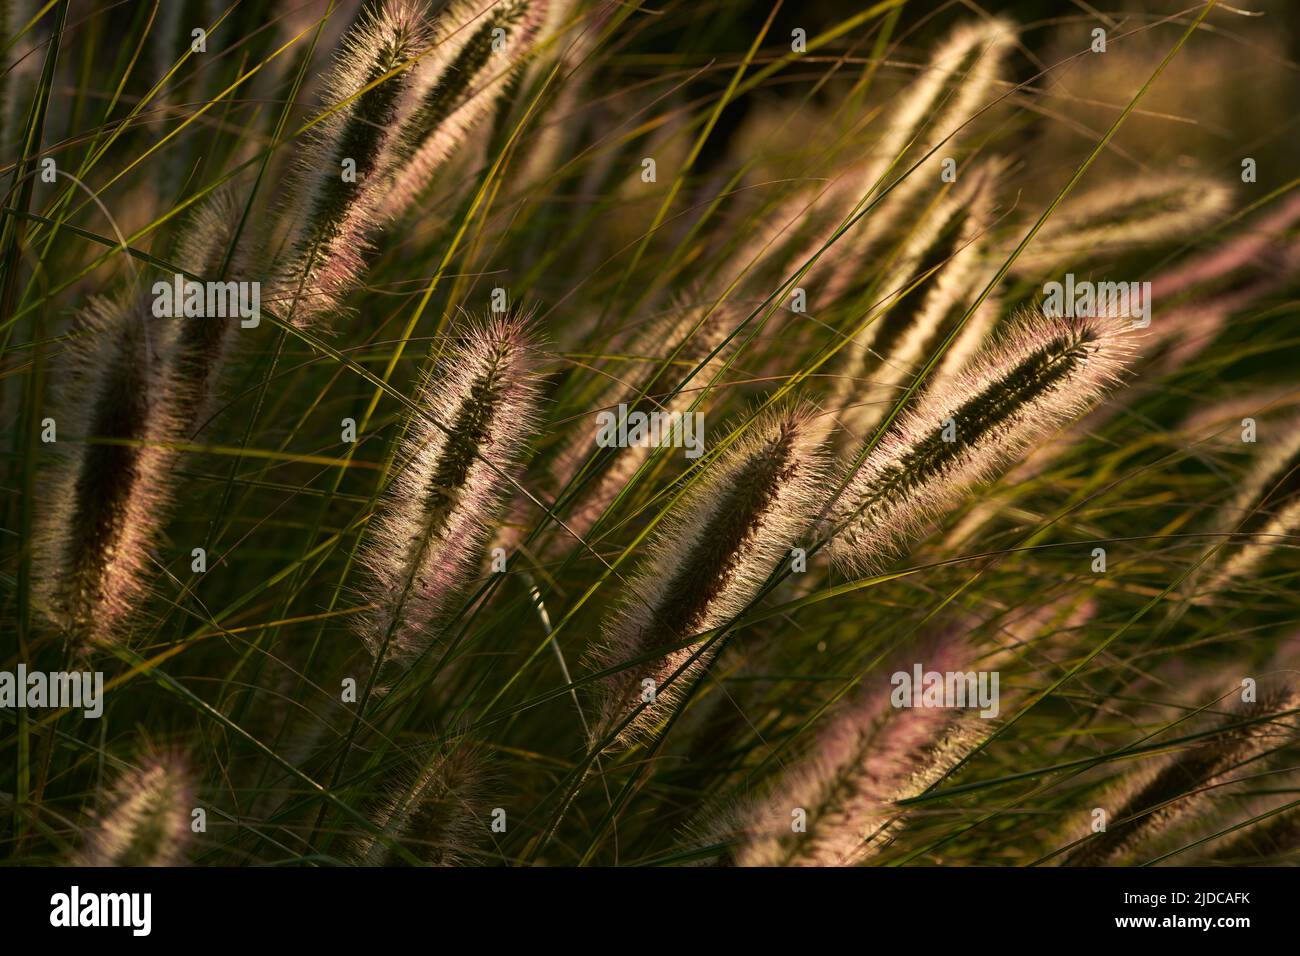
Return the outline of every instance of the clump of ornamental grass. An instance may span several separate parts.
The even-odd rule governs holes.
[[[116,643],[145,593],[150,554],[168,499],[172,452],[165,445],[177,432],[174,408],[165,389],[148,300],[128,293],[118,298],[94,300],[80,315],[65,367],[65,392],[51,416],[57,436],[34,532],[37,601],[76,650]]]
[[[886,848],[904,824],[905,814],[895,803],[919,795],[953,770],[988,733],[974,712],[943,707],[899,706],[891,669],[869,674],[857,696],[831,717],[804,757],[783,773],[766,794],[752,800],[714,826],[710,843],[730,842],[722,861],[736,866],[851,866],[863,863]],[[918,646],[915,659],[928,671],[965,672],[975,656],[968,642],[954,634]],[[911,658],[901,669],[911,672]]]
[[[1300,690],[1293,678],[1262,690],[1257,701],[1236,705],[1229,716],[1219,719],[1204,735],[1152,767],[1141,768],[1125,776],[1100,803],[1109,816],[1106,830],[1091,835],[1063,858],[1064,865],[1104,865],[1128,860],[1148,843],[1212,803],[1216,789],[1232,781],[1235,773],[1262,760],[1297,737],[1297,715],[1291,712],[1300,707]]]
[[[438,17],[433,54],[423,60],[413,75],[413,109],[404,117],[395,145],[396,171],[383,206],[384,215],[393,218],[409,208],[460,144],[490,113],[533,49],[554,0],[459,0],[450,4]]]
[[[152,754],[144,758],[141,766],[128,769],[118,779],[106,800],[106,809],[87,831],[86,842],[77,859],[77,865],[100,867],[119,866],[175,866],[183,863],[191,836],[191,815],[194,808],[194,794],[190,770],[177,755]]]
[[[1272,552],[1285,546],[1300,527],[1300,419],[1294,418],[1288,422],[1278,422],[1272,430],[1283,437],[1273,440],[1267,452],[1260,456],[1231,503],[1222,510],[1215,522],[1215,527],[1232,536],[1231,540],[1222,544],[1212,559],[1215,565],[1202,590],[1210,594],[1225,589],[1247,577],[1264,564]]]
[[[820,431],[812,408],[798,405],[764,411],[737,439],[710,462],[667,517],[638,571],[628,581],[618,606],[603,623],[601,644],[588,655],[592,670],[618,669],[599,680],[592,743],[614,737],[610,746],[624,747],[650,735],[677,707],[717,654],[720,642],[706,634],[731,622],[754,598],[782,561],[788,560],[820,504]]]
[[[372,821],[379,832],[355,839],[348,856],[357,864],[369,866],[406,865],[412,856],[425,866],[464,866],[480,858],[490,822],[487,816],[486,789],[488,778],[484,755],[464,742],[441,748],[390,773],[385,780],[384,794],[372,810]]]
[[[1064,199],[1012,266],[1015,274],[1040,273],[1065,264],[1076,267],[1102,254],[1113,257],[1153,243],[1173,241],[1196,233],[1210,225],[1227,210],[1232,197],[1231,190],[1219,180],[1199,174],[1177,173],[1158,176],[1140,176],[1123,183],[1112,181]]]
[[[846,568],[872,570],[929,521],[941,515],[972,488],[1013,462],[1034,442],[1043,439],[1090,408],[1115,381],[1132,349],[1132,332],[1115,319],[1047,317],[1033,314],[1022,316],[1007,333],[939,387],[927,392],[913,408],[903,412],[859,465],[821,523],[821,536],[831,540],[831,556]]]
[[[484,571],[483,554],[515,480],[535,427],[539,397],[536,376],[539,349],[524,317],[517,313],[505,313],[488,319],[463,322],[449,334],[426,381],[420,386],[415,401],[418,411],[408,429],[390,486],[369,525],[361,555],[368,577],[362,591],[368,607],[357,618],[357,630],[375,660],[408,666],[439,637],[439,629],[453,615],[469,584]]]
[[[0,3],[0,167],[12,174],[0,236],[0,401],[9,429],[0,623],[28,668],[54,666],[63,649],[121,659],[98,722],[63,704],[15,723],[0,781],[14,861],[67,860],[54,820],[76,819],[121,728],[176,731],[204,746],[192,759],[149,754],[106,784],[73,859],[98,865],[184,862],[197,790],[225,820],[195,858],[222,864],[674,864],[708,855],[728,865],[1267,862],[1295,859],[1295,692],[1271,687],[1230,716],[1162,705],[1210,659],[1245,674],[1293,615],[1285,563],[1296,528],[1296,448],[1286,352],[1300,250],[1285,138],[1249,121],[1250,105],[1169,83],[1174,74],[1128,56],[1123,87],[1057,108],[1084,27],[1038,20],[1022,34],[1000,18],[882,6],[808,21],[808,57],[754,11],[720,3],[693,32],[689,9],[564,0],[341,0],[327,4],[65,3]],[[1084,279],[1151,280],[1151,328],[1128,331],[1129,318],[1017,317],[986,347],[999,315],[1069,269]],[[210,283],[263,281],[266,311],[299,327],[269,340],[231,316],[159,318],[143,291],[175,272]],[[972,708],[895,707],[883,661],[1001,674],[999,725]],[[676,448],[600,447],[598,412],[728,415],[755,402],[696,459]],[[1216,12],[1144,32],[1178,64],[1217,44],[1250,51],[1261,22]],[[573,374],[540,374],[540,326],[511,315],[448,322],[497,287],[536,301]],[[989,285],[1057,190],[1034,179],[1091,168],[1052,208],[1004,281]],[[1250,143],[1261,182],[1228,194],[1234,156],[1211,155],[1213,141]],[[892,574],[876,574],[950,510],[967,519]],[[1089,833],[1098,761],[1117,769],[1106,834]],[[1184,150],[1127,137],[1171,122]],[[822,384],[834,389],[822,410],[782,403]],[[191,574],[189,551],[202,542],[222,560]],[[763,131],[741,142],[735,120],[762,111]],[[1242,417],[1257,418],[1259,445],[1237,441]],[[1083,557],[1095,542],[1113,551],[1108,571]],[[487,775],[499,766],[511,783],[499,801]],[[136,289],[114,297],[127,267],[141,270]],[[363,646],[368,700],[351,680]],[[1123,375],[1141,384],[1098,403]],[[363,420],[361,447],[337,432]],[[839,563],[805,566],[823,546]],[[1191,632],[1160,608],[1187,609]]]
[[[420,105],[416,72],[417,62],[428,53],[432,40],[425,3],[387,0],[366,10],[346,38],[325,83],[323,116],[310,128],[285,210],[291,221],[286,239],[287,257],[276,279],[272,300],[299,325],[314,324],[335,308],[361,274],[369,236],[382,220],[380,212],[392,194],[392,183],[407,159],[399,152],[399,126]]]
[[[930,209],[906,243],[883,283],[889,302],[851,341],[837,365],[842,369],[831,404],[844,441],[863,440],[888,411],[900,392],[956,328],[988,276],[989,250],[998,165],[992,162],[974,170]],[[933,385],[965,364],[981,343],[998,315],[997,298],[989,295],[979,306],[932,368],[927,384]]]

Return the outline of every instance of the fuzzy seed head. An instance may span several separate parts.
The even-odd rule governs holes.
[[[457,330],[416,398],[422,412],[404,442],[397,473],[369,529],[362,559],[369,576],[363,595],[373,609],[359,617],[359,632],[372,655],[406,666],[429,646],[473,579],[482,572],[481,559],[524,455],[537,418],[538,390],[536,381],[537,347],[524,319],[515,313],[466,323]]]
[[[382,220],[379,211],[389,197],[399,161],[397,128],[418,105],[416,70],[431,41],[425,3],[389,0],[380,6],[368,8],[346,39],[326,82],[324,99],[327,115],[312,128],[291,192],[288,262],[276,280],[273,301],[299,325],[313,324],[336,307],[363,270],[368,237]]]
[[[972,172],[926,216],[905,247],[884,286],[892,298],[884,314],[871,321],[844,350],[844,375],[837,379],[834,405],[840,409],[837,416],[845,438],[862,442],[887,412],[896,397],[954,329],[989,272],[987,231],[993,218],[997,164],[990,164]],[[930,375],[931,385],[962,366],[978,348],[997,315],[997,299],[990,297],[974,312]]]
[[[473,129],[489,115],[519,67],[528,58],[547,18],[550,0],[460,0],[449,5],[438,20],[436,52],[421,63],[415,77],[416,105],[401,131],[397,150],[401,164],[384,207],[384,214],[393,217],[408,209]]]
[[[717,643],[700,653],[703,640],[679,649],[694,636],[722,626],[742,612],[780,562],[787,559],[819,506],[820,436],[814,411],[806,405],[766,412],[710,466],[698,483],[684,496],[651,546],[643,567],[632,577],[624,597],[602,627],[602,644],[589,658],[593,669],[610,668],[651,654],[651,658],[612,674],[600,681],[593,742],[609,735],[629,717],[631,721],[617,733],[616,747],[648,736],[672,713],[715,655]],[[654,702],[642,707],[646,679],[653,681]]]
[[[191,835],[190,823],[194,797],[189,771],[181,760],[174,756],[150,756],[140,768],[129,770],[120,777],[110,797],[107,812],[90,831],[78,864],[86,866],[174,866],[182,863]]]
[[[1228,209],[1233,194],[1226,185],[1209,177],[1192,174],[1174,174],[1157,177],[1136,177],[1122,185],[1111,183],[1064,199],[1012,267],[1017,274],[1044,272],[1062,263],[1076,264],[1102,253],[1111,255],[1150,244],[1175,240],[1205,228]]]
[[[600,401],[602,408],[628,403],[630,413],[635,411],[686,414],[725,363],[734,348],[722,343],[741,319],[733,308],[702,305],[676,307],[671,315],[650,325],[629,344],[628,353],[638,360],[631,371],[604,392]],[[608,449],[591,465],[597,472],[587,479],[564,522],[569,532],[584,538],[654,450],[648,445]],[[592,457],[591,434],[584,428],[559,452],[552,475],[567,484]],[[656,378],[662,364],[641,359],[661,353],[669,356],[676,350],[675,363]],[[722,349],[686,382],[686,377],[721,345]],[[561,547],[574,540],[567,532],[555,540]]]
[[[1241,726],[1231,725],[1300,709],[1300,689],[1292,679],[1262,693],[1257,703],[1237,705],[1232,716],[1218,722],[1222,731],[1155,765],[1137,770],[1122,779],[1102,804],[1113,808],[1109,827],[1078,847],[1063,860],[1066,865],[1102,865],[1123,860],[1213,800],[1213,788],[1231,779],[1237,768],[1295,740],[1299,726],[1295,713]]]
[[[170,499],[169,482],[175,453],[163,445],[177,436],[176,403],[170,400],[148,332],[152,317],[146,300],[95,300],[82,312],[68,359],[68,388],[54,415],[60,435],[46,480],[34,534],[37,602],[78,651],[117,642],[142,600],[151,563],[149,551],[159,532]]]
[[[1300,418],[1293,418],[1290,422],[1277,424],[1277,432],[1285,437],[1259,461],[1232,502],[1217,519],[1216,528],[1234,533],[1234,542],[1222,548],[1216,557],[1219,566],[1210,577],[1207,590],[1217,591],[1249,575],[1261,565],[1275,549],[1285,544],[1300,528]]]
[[[909,538],[967,494],[972,486],[996,474],[1036,441],[1045,438],[1092,406],[1116,378],[1132,348],[1132,334],[1117,320],[1052,318],[1031,314],[1022,318],[1005,336],[950,379],[926,394],[914,409],[901,414],[858,469],[823,523],[823,534],[831,538],[831,555],[846,568],[861,571],[877,568]]]
[[[808,757],[785,772],[768,795],[753,801],[719,829],[718,837],[741,838],[730,860],[740,866],[848,866],[860,864],[886,847],[902,825],[897,801],[919,795],[948,773],[987,736],[987,721],[948,709],[892,707],[889,672],[873,674],[863,692],[837,713],[816,740]],[[916,658],[929,670],[953,672],[966,670],[974,655],[964,641],[950,636],[923,645]],[[796,833],[790,824],[795,807],[806,811],[806,830]]]
[[[399,770],[388,783],[388,793],[374,811],[373,820],[386,837],[396,842],[429,866],[450,866],[465,865],[471,862],[487,828],[484,819],[486,774],[483,756],[468,745],[459,744],[445,751],[436,752],[412,769]],[[368,835],[355,841],[351,855],[359,865],[376,866],[401,865],[405,861],[380,839]]]

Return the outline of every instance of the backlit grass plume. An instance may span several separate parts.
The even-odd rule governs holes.
[[[101,867],[116,866],[174,866],[183,863],[192,836],[191,815],[195,805],[190,772],[181,759],[175,756],[151,755],[146,757],[140,767],[126,770],[119,778],[108,796],[104,813],[88,830],[85,845],[76,861],[78,865]]]
[[[823,524],[823,533],[831,538],[832,557],[847,567],[862,570],[874,568],[907,539],[979,483],[1018,458],[1031,443],[1047,436],[1091,407],[1115,380],[1131,348],[1129,331],[1112,319],[1065,319],[1031,314],[1021,318],[1007,334],[897,420],[856,471]]]
[[[428,867],[464,865],[480,855],[490,827],[484,795],[485,782],[484,757],[468,745],[458,744],[426,756],[412,771],[403,770],[389,776],[387,792],[374,812],[373,820],[383,837],[368,834],[356,841],[351,854],[359,864],[371,866],[393,866],[410,862],[392,849],[393,842]]]
[[[794,260],[800,262],[821,250],[863,201],[888,189],[880,205],[836,240],[813,269],[827,300],[840,296],[860,278],[859,264],[902,219],[924,191],[940,180],[940,169],[971,119],[992,102],[1002,64],[1016,42],[1016,30],[1007,20],[994,18],[957,27],[900,94],[893,109],[880,120],[884,125],[867,158],[858,160],[813,199],[800,192],[766,220],[767,229],[757,238],[763,245],[800,250]],[[749,260],[759,246],[755,242],[739,258]],[[811,237],[805,223],[815,224]]]
[[[510,313],[485,320],[467,321],[454,330],[429,377],[416,395],[417,415],[409,427],[390,487],[368,527],[362,557],[369,576],[362,593],[370,605],[358,622],[359,634],[374,657],[406,666],[439,637],[439,631],[473,579],[485,572],[482,557],[530,441],[537,413],[537,347],[523,317]]]
[[[625,746],[650,734],[675,708],[715,655],[718,645],[691,639],[727,623],[745,608],[778,565],[789,557],[819,505],[819,428],[810,407],[798,406],[765,412],[705,470],[668,517],[639,570],[628,582],[620,603],[603,624],[601,645],[589,656],[594,670],[625,666],[599,682],[593,741],[617,732],[616,745]]]
[[[158,534],[167,502],[172,453],[165,445],[178,430],[163,378],[150,325],[154,320],[144,299],[127,294],[116,299],[95,300],[84,310],[64,368],[64,392],[52,415],[57,437],[42,492],[34,549],[38,601],[75,649],[118,642],[147,590],[146,575],[152,569],[150,550]]]
[[[1015,273],[1036,273],[1065,265],[1078,266],[1102,253],[1114,255],[1159,242],[1169,242],[1190,236],[1214,222],[1228,208],[1232,191],[1220,181],[1200,174],[1169,174],[1158,176],[1136,176],[1126,183],[1108,183],[1065,198],[1013,265]]]
[[[1300,528],[1300,419],[1293,418],[1288,422],[1278,422],[1273,428],[1281,438],[1271,438],[1273,447],[1263,454],[1242,485],[1239,492],[1220,515],[1216,526],[1222,531],[1232,533],[1233,540],[1222,545],[1212,560],[1217,566],[1210,574],[1204,590],[1212,593],[1246,577],[1262,565],[1274,550],[1287,546]]]
[[[226,365],[232,354],[243,319],[237,314],[196,317],[173,317],[161,344],[167,391],[176,407],[175,416],[183,432],[181,439],[190,438],[212,411]],[[247,280],[249,270],[248,243],[240,233],[242,209],[230,193],[220,193],[200,206],[182,233],[176,258],[182,268],[202,282],[234,283]]]
[[[1300,806],[1290,806],[1284,810],[1276,806],[1266,809],[1257,806],[1260,812],[1273,813],[1267,818],[1246,826],[1212,844],[1209,851],[1196,862],[1224,865],[1249,865],[1263,859],[1267,861],[1273,859],[1280,863],[1293,864],[1300,849]],[[1288,799],[1287,804],[1295,803]]]
[[[895,109],[884,115],[885,129],[859,175],[846,176],[835,186],[850,208],[879,184],[886,192],[879,206],[838,241],[829,254],[835,265],[827,281],[827,294],[835,298],[853,284],[855,262],[876,251],[879,241],[898,225],[922,194],[940,180],[942,165],[949,160],[969,122],[994,100],[1002,63],[1015,45],[1016,31],[1006,19],[994,18],[957,27],[900,95]]]
[[[238,315],[154,316],[151,301],[130,291],[113,300],[98,300],[85,309],[81,331],[70,349],[67,373],[70,381],[53,417],[64,441],[75,446],[59,452],[53,465],[35,550],[44,603],[74,646],[105,645],[120,640],[147,589],[145,581],[156,560],[152,552],[175,499],[180,444],[192,441],[209,413],[241,319]],[[221,194],[201,206],[183,229],[176,256],[180,266],[192,274],[213,278],[238,275],[246,263],[237,246],[238,209],[228,194]]]
[[[292,220],[286,241],[287,262],[277,280],[273,301],[300,326],[310,324],[336,307],[362,271],[369,233],[381,222],[380,210],[392,194],[392,183],[405,159],[397,149],[399,124],[418,106],[416,63],[429,49],[431,37],[426,4],[412,0],[388,0],[366,10],[345,41],[325,85],[323,117],[310,129],[286,211]]]
[[[986,733],[975,713],[943,707],[896,706],[897,688],[886,671],[870,674],[857,697],[835,714],[811,746],[807,756],[783,773],[767,795],[756,799],[720,827],[717,836],[735,840],[724,861],[739,866],[849,866],[863,863],[886,846],[901,824],[902,812],[894,803],[920,794],[955,767]],[[916,658],[928,672],[966,672],[973,655],[960,638],[949,637],[918,648]]]
[[[1258,702],[1237,704],[1228,717],[1220,718],[1203,739],[1194,741],[1152,769],[1139,769],[1126,776],[1101,804],[1109,816],[1106,830],[1090,836],[1063,859],[1066,865],[1101,865],[1118,861],[1140,851],[1143,845],[1212,802],[1217,787],[1250,770],[1246,766],[1298,737],[1297,714],[1287,713],[1300,707],[1300,688],[1292,677],[1260,692]]]
[[[387,215],[395,216],[415,200],[469,133],[490,114],[519,66],[525,61],[545,21],[552,0],[455,0],[438,16],[436,47],[415,73],[415,107],[402,123],[396,150],[400,165],[384,208]]]
[[[900,254],[881,291],[891,299],[845,349],[833,404],[845,440],[862,441],[885,415],[903,388],[931,357],[957,325],[976,296],[990,265],[987,231],[991,228],[997,168],[988,164],[968,175],[959,186],[942,198],[924,218]],[[927,383],[932,385],[963,365],[978,347],[997,315],[997,299],[991,296],[982,303],[938,361]]]

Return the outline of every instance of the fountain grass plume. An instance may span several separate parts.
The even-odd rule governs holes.
[[[1022,316],[1003,337],[947,381],[926,393],[914,409],[903,412],[862,462],[822,523],[822,536],[830,539],[831,555],[841,566],[860,572],[880,567],[905,541],[967,494],[973,485],[988,479],[1020,456],[1024,450],[1092,407],[1117,377],[1132,349],[1133,332],[1116,319],[1047,317],[1032,313]]]
[[[415,107],[402,123],[396,149],[399,165],[383,208],[386,216],[395,217],[411,206],[472,130],[489,115],[521,65],[525,62],[546,21],[550,0],[461,0],[451,3],[438,19],[436,54],[422,61],[415,75]]]
[[[203,425],[212,408],[240,321],[238,316],[204,316],[200,318],[180,317],[171,320],[162,347],[168,392],[177,400],[176,416],[185,433],[180,438],[188,438]],[[219,192],[199,207],[182,232],[176,258],[182,268],[202,281],[227,282],[244,280],[248,271],[247,245],[238,234],[243,210],[230,192]]]
[[[1293,679],[1261,691],[1258,702],[1237,705],[1231,715],[1218,721],[1214,733],[1152,767],[1136,770],[1122,778],[1102,802],[1110,821],[1106,829],[1089,837],[1064,858],[1064,865],[1105,865],[1127,859],[1146,845],[1214,800],[1215,788],[1230,781],[1234,770],[1263,757],[1297,737],[1297,716],[1287,713],[1300,707],[1300,691]]]
[[[1076,267],[1100,254],[1121,254],[1143,246],[1185,238],[1210,225],[1229,208],[1233,191],[1217,179],[1197,174],[1185,173],[1136,177],[1125,183],[1110,182],[1064,199],[1013,265],[1013,275],[1042,273],[1066,263]]]
[[[893,299],[847,346],[832,402],[844,439],[862,441],[884,416],[900,389],[915,375],[957,325],[977,293],[988,264],[988,231],[992,223],[999,163],[986,163],[969,174],[931,209],[907,243],[883,284]],[[997,314],[997,298],[991,295],[980,305],[936,365],[926,385],[933,385],[965,364],[985,338]]]
[[[394,842],[428,866],[455,866],[472,864],[479,856],[479,848],[487,831],[485,792],[488,779],[484,755],[463,741],[434,751],[388,775],[385,793],[373,810],[373,821],[387,840]],[[371,866],[401,865],[404,861],[384,840],[369,834],[354,840],[349,855],[357,864]]]
[[[732,306],[703,303],[696,305],[679,304],[664,318],[651,323],[626,346],[634,364],[630,374],[620,376],[602,395],[600,404],[603,411],[623,402],[630,412],[684,414],[700,398],[699,394],[721,370],[731,349],[723,343],[743,318]],[[551,470],[554,480],[565,484],[585,470],[581,487],[574,493],[565,522],[568,531],[581,537],[591,530],[654,450],[648,443],[626,447],[595,450],[591,432],[583,427],[562,447]],[[647,358],[665,350],[668,356],[677,351],[674,365],[667,368]],[[724,347],[686,382],[685,378],[719,346]],[[564,547],[573,540],[570,533],[554,538],[557,547]]]
[[[936,51],[918,77],[908,85],[897,101],[895,110],[888,114],[888,125],[873,150],[877,162],[883,166],[896,160],[892,175],[898,176],[937,145],[954,134],[990,101],[1004,61],[1016,43],[1017,32],[1014,24],[1003,18],[991,17],[982,21],[959,24]],[[936,153],[894,189],[896,194],[913,191],[937,180],[942,157]]]
[[[52,415],[57,426],[56,454],[48,470],[34,534],[34,559],[37,602],[78,652],[117,642],[145,594],[150,548],[158,534],[167,505],[172,453],[165,444],[177,434],[174,395],[169,395],[146,325],[152,321],[146,300],[125,295],[117,300],[96,299],[81,313],[67,360],[64,396]]]
[[[1258,569],[1276,549],[1284,546],[1300,529],[1300,418],[1293,417],[1290,421],[1277,423],[1276,432],[1283,436],[1255,465],[1231,503],[1222,511],[1215,526],[1233,534],[1233,541],[1222,545],[1214,559],[1217,566],[1209,575],[1205,590],[1212,593],[1228,587]]]
[[[1272,858],[1293,863],[1300,850],[1300,805],[1282,809],[1274,802],[1272,806],[1261,801],[1252,805],[1246,819],[1268,813],[1273,815],[1237,830],[1212,844],[1208,852],[1202,855],[1196,862],[1222,865],[1257,865]],[[1288,798],[1287,803],[1295,802]]]
[[[514,312],[483,320],[463,322],[453,333],[415,401],[422,411],[409,428],[392,482],[367,531],[361,559],[368,576],[363,592],[369,608],[358,617],[358,632],[374,657],[407,666],[430,645],[474,578],[483,572],[481,559],[534,432],[539,396],[536,378],[537,346],[526,319]]]
[[[355,284],[364,267],[369,235],[383,221],[380,212],[392,195],[392,185],[404,162],[398,147],[400,123],[419,105],[416,71],[431,42],[426,3],[390,0],[367,8],[346,38],[325,83],[323,118],[310,129],[284,211],[291,222],[286,242],[289,256],[275,279],[273,301],[299,326],[319,325]]]
[[[604,621],[601,644],[587,656],[593,671],[625,666],[601,679],[597,688],[592,743],[618,732],[612,746],[623,747],[649,736],[672,713],[721,647],[691,638],[729,623],[757,596],[763,584],[804,535],[821,502],[820,430],[813,408],[799,405],[765,411],[730,447],[716,457],[670,513],[612,613]],[[653,689],[653,702],[644,703],[643,691]]]
[[[712,844],[726,838],[735,841],[724,861],[739,866],[853,866],[867,861],[887,846],[902,827],[906,812],[895,803],[919,795],[952,770],[987,735],[984,721],[967,711],[933,707],[896,708],[890,698],[895,692],[890,676],[894,669],[883,669],[868,676],[861,692],[832,716],[803,759],[783,773],[768,793],[755,799],[715,827]],[[949,634],[923,643],[900,669],[910,670],[912,660],[921,661],[927,671],[964,672],[975,656],[964,638]],[[803,810],[805,829],[797,832],[792,824],[796,811]]]
[[[758,235],[745,245],[739,258],[747,264],[771,243],[767,258],[777,265],[790,260],[804,262],[822,249],[860,205],[878,189],[889,188],[878,207],[827,248],[811,271],[809,281],[823,285],[818,298],[827,302],[838,298],[851,288],[860,271],[854,266],[868,258],[882,238],[911,215],[911,208],[928,185],[940,181],[940,165],[950,156],[941,150],[920,163],[930,150],[944,142],[955,148],[965,124],[990,102],[1004,61],[1016,42],[1016,28],[1006,19],[994,18],[958,26],[899,97],[868,157],[856,160],[812,201],[802,192],[788,198],[762,223]]]
[[[902,92],[866,162],[859,164],[856,171],[840,178],[829,191],[829,204],[835,208],[841,221],[875,189],[888,189],[877,209],[855,225],[827,251],[831,265],[818,271],[825,275],[825,296],[835,300],[847,290],[855,273],[854,264],[863,261],[899,222],[905,221],[921,193],[940,180],[941,167],[957,146],[966,124],[991,102],[1003,63],[1017,41],[1015,25],[999,17],[957,26],[919,74]],[[817,250],[812,246],[803,259]]]
[[[77,865],[98,867],[121,866],[175,866],[182,863],[191,837],[191,812],[195,805],[191,775],[184,761],[178,755],[159,753],[146,756],[140,767],[128,769],[119,777],[108,798],[106,811],[88,830],[85,844],[77,860]]]

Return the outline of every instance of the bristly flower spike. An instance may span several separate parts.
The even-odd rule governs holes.
[[[815,741],[808,756],[782,774],[769,793],[755,799],[714,826],[709,843],[739,839],[724,861],[739,866],[849,866],[861,864],[887,847],[906,819],[896,801],[917,796],[948,774],[986,736],[977,711],[932,707],[897,707],[893,699],[897,690],[886,671],[868,676],[868,683],[855,699],[839,709]],[[915,657],[928,671],[965,672],[975,654],[967,643],[954,634],[924,644]],[[798,828],[792,825],[801,811],[804,825]]]
[[[526,60],[546,23],[551,0],[456,0],[438,17],[435,53],[422,61],[415,75],[415,107],[402,124],[396,149],[399,166],[383,209],[386,216],[397,217],[415,201],[441,167],[475,127],[489,115],[520,65]]]
[[[898,394],[951,333],[977,293],[988,266],[988,232],[992,223],[997,164],[988,164],[973,171],[929,213],[907,245],[884,284],[886,293],[894,297],[881,316],[876,317],[844,348],[845,356],[838,364],[842,369],[831,404],[845,438],[861,442],[883,417]],[[930,387],[965,364],[982,343],[997,313],[997,299],[991,295],[982,302],[932,370],[925,387]]]
[[[604,623],[601,645],[588,657],[593,670],[628,665],[602,679],[597,689],[597,716],[592,733],[594,743],[616,733],[612,747],[624,747],[649,736],[672,713],[715,656],[721,642],[706,646],[703,637],[691,644],[691,638],[727,624],[757,596],[763,584],[797,544],[821,503],[819,442],[822,433],[812,408],[796,406],[766,411],[712,463],[667,518],[642,567],[633,576],[620,603]]]
[[[370,835],[355,841],[352,857],[361,865],[386,866],[402,863],[403,858],[394,852],[387,841],[395,842],[427,866],[448,866],[465,865],[474,859],[476,846],[482,843],[488,827],[481,817],[485,779],[483,756],[466,743],[458,743],[446,749],[435,751],[412,770],[399,770],[389,782],[388,791],[374,812],[374,821],[385,839]]]
[[[1171,241],[1197,232],[1227,210],[1231,199],[1231,189],[1213,178],[1195,174],[1175,174],[1158,177],[1139,177],[1123,184],[1109,183],[1063,200],[1012,267],[1013,274],[1038,273],[1064,263],[1078,265],[1102,252],[1111,255],[1154,243]]]
[[[178,756],[152,755],[145,758],[143,766],[125,771],[114,787],[107,812],[91,829],[78,863],[85,866],[174,866],[182,863],[191,835],[191,813],[194,806],[194,796],[189,771]]]
[[[483,571],[481,559],[534,432],[539,396],[536,375],[537,347],[526,320],[515,312],[481,321],[463,322],[418,393],[419,416],[408,432],[397,466],[397,473],[368,530],[361,558],[369,576],[362,593],[370,608],[358,618],[359,633],[373,656],[405,667],[429,647],[471,581]]]
[[[914,409],[903,412],[860,465],[822,523],[822,536],[831,538],[831,557],[857,572],[875,569],[911,536],[961,498],[974,485],[989,478],[1015,460],[1034,442],[1043,439],[1090,408],[1114,381],[1133,348],[1128,323],[1109,318],[1068,318],[1026,315],[1005,336],[950,379],[925,394]]]
[[[416,71],[432,40],[425,4],[406,0],[387,0],[381,6],[368,8],[346,39],[325,85],[326,114],[309,132],[309,138],[290,191],[291,199],[286,209],[292,219],[287,241],[287,260],[276,279],[272,301],[297,324],[304,327],[320,322],[352,287],[363,268],[368,236],[383,221],[380,211],[392,194],[392,183],[402,161],[398,148],[398,126],[418,106]]]
[[[1258,463],[1217,523],[1217,527],[1234,535],[1234,542],[1223,545],[1215,559],[1218,566],[1210,576],[1205,589],[1209,592],[1218,591],[1245,577],[1261,566],[1274,550],[1284,545],[1300,528],[1300,419],[1293,418],[1290,422],[1278,423],[1276,430],[1286,437]]]
[[[159,531],[169,497],[171,462],[175,453],[165,445],[179,432],[173,411],[178,405],[167,390],[146,324],[154,321],[145,301],[131,295],[123,301],[95,300],[82,312],[70,353],[70,386],[54,417],[58,431],[56,458],[50,469],[34,534],[37,601],[79,653],[117,642],[145,592],[145,573],[150,563],[149,550]]]

